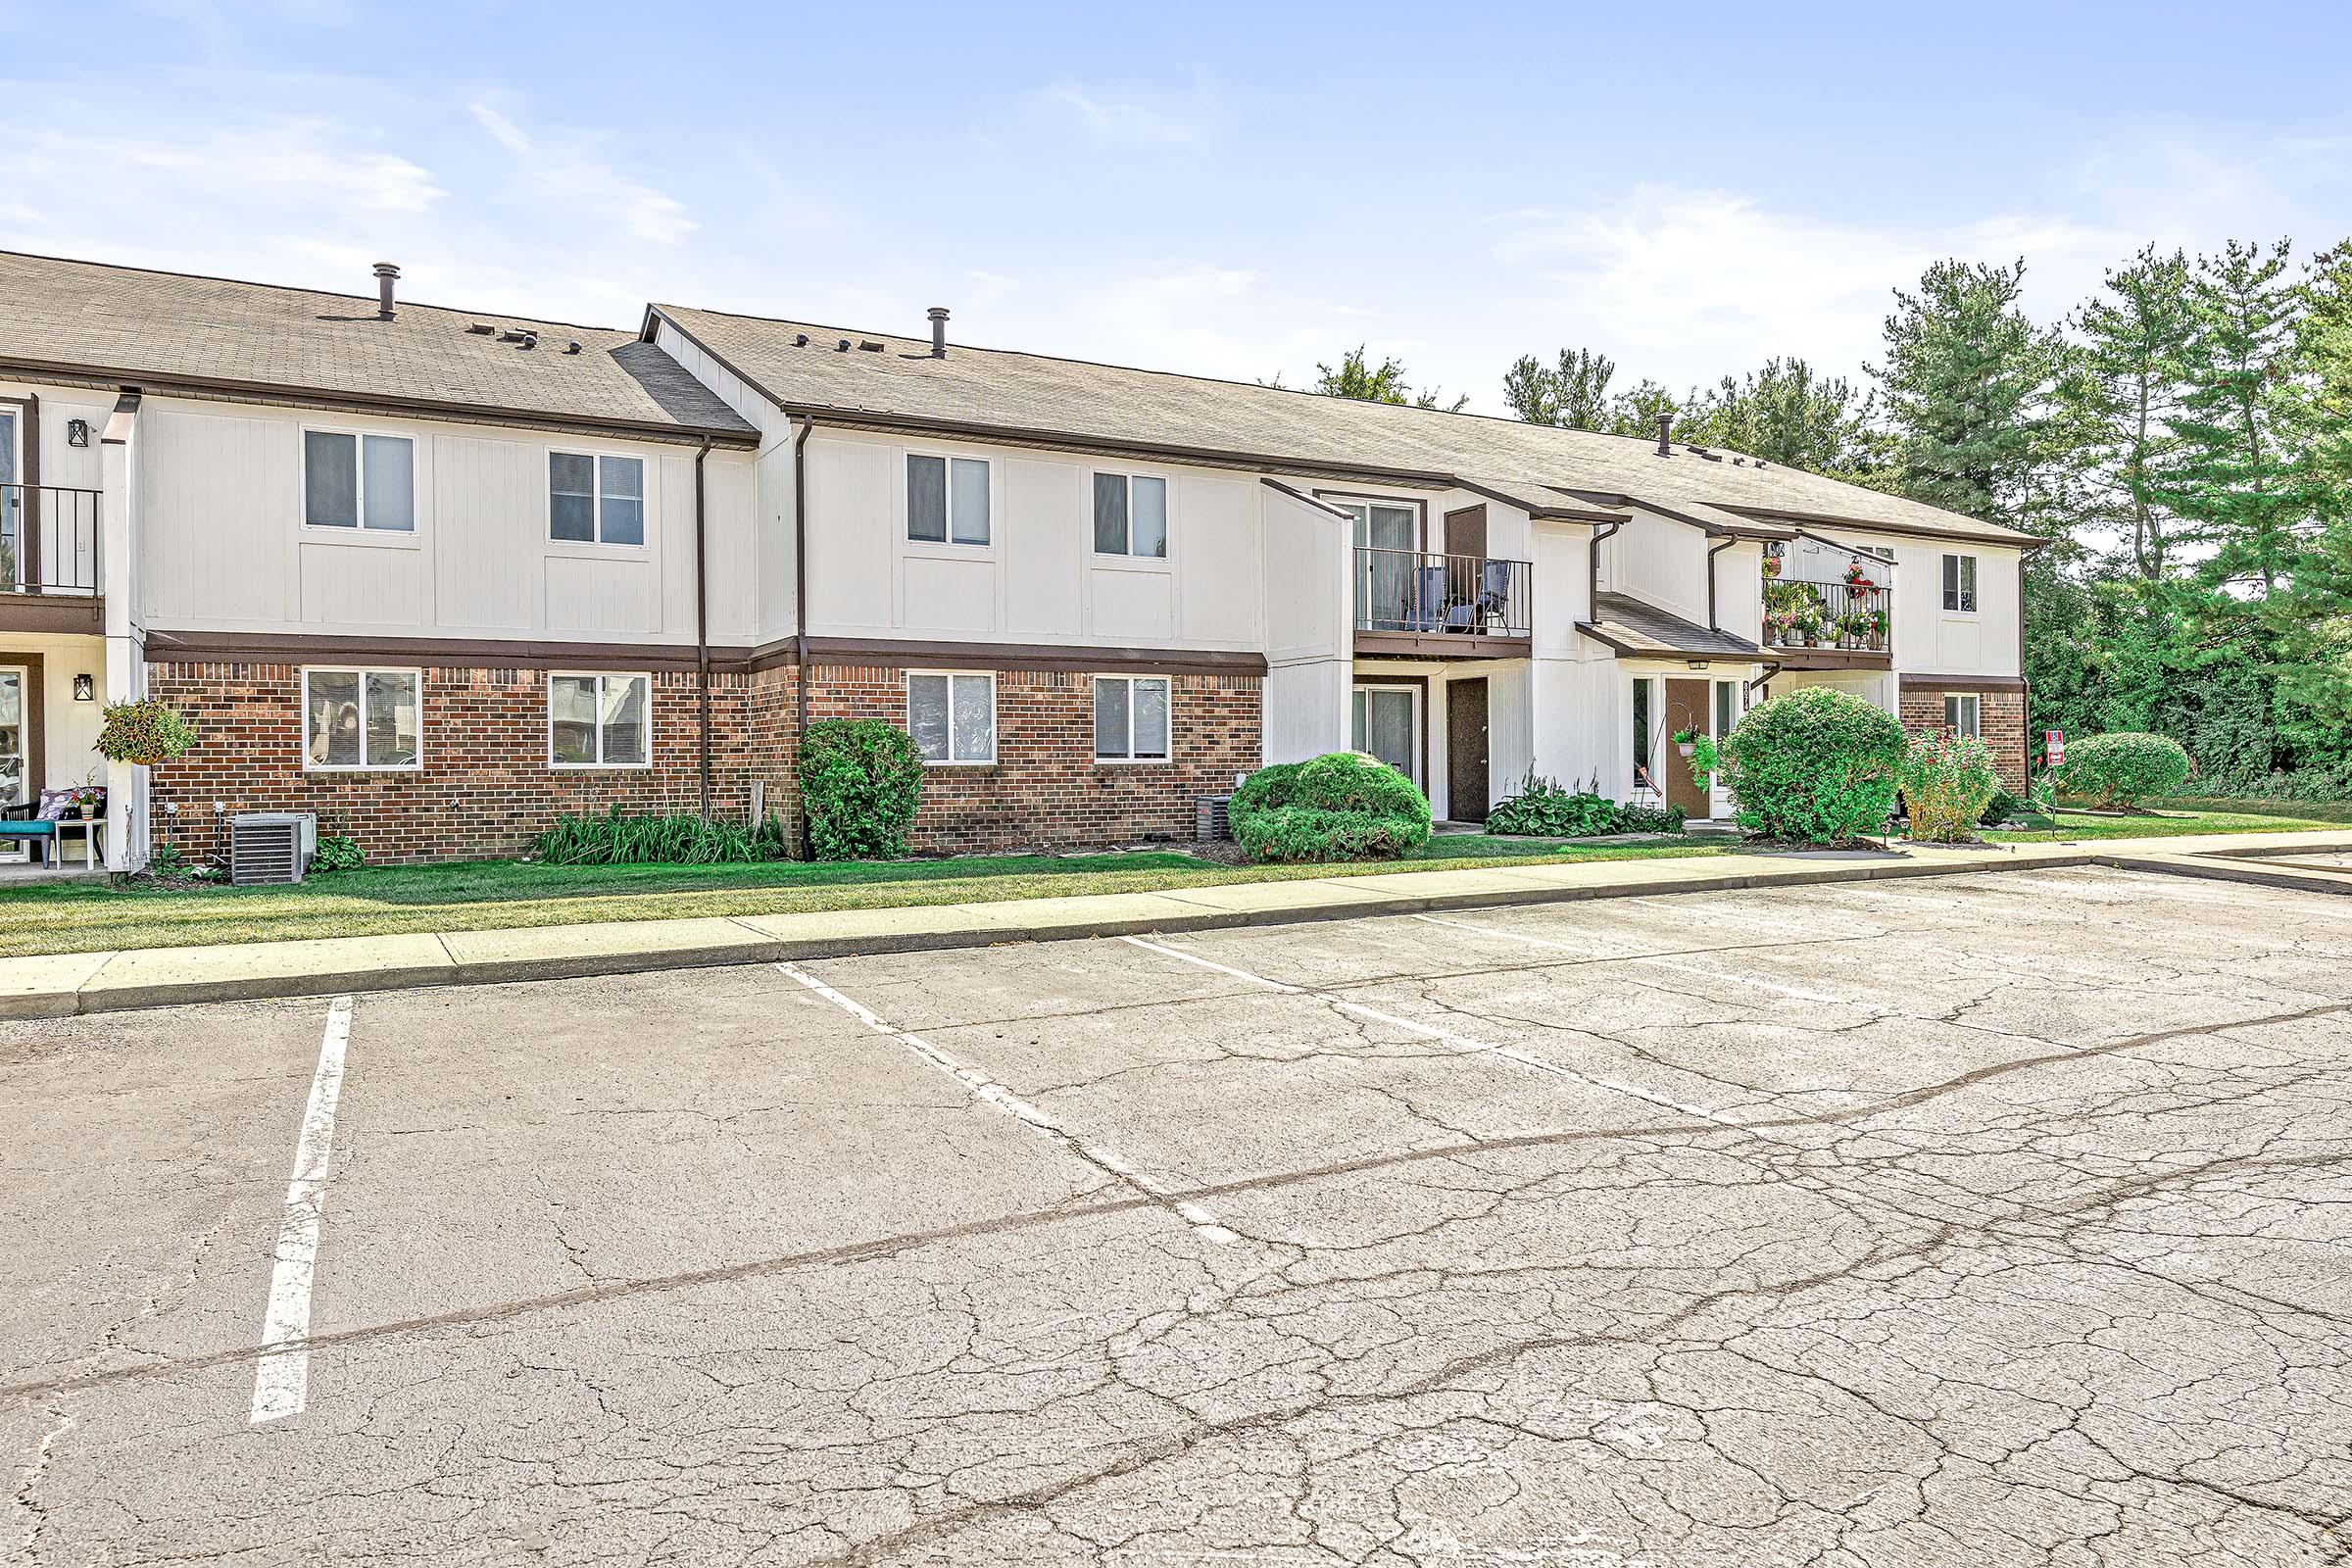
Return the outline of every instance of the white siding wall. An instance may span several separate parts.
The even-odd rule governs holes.
[[[1710,541],[1701,529],[1637,510],[1628,523],[1603,543],[1601,559],[1601,591],[1628,594],[1702,626],[1707,620],[1705,555]]]
[[[685,446],[152,398],[139,413],[140,553],[146,621],[167,629],[683,642],[695,637],[694,449]],[[312,427],[403,435],[415,441],[416,531],[408,534],[314,529],[302,525],[303,431]],[[760,569],[751,524],[759,489],[749,454],[713,450],[705,466],[710,634],[718,645],[751,643],[757,631]],[[645,460],[645,545],[632,548],[555,542],[548,538],[548,465],[552,450],[631,456]]]

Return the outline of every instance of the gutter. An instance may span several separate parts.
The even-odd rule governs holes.
[[[707,824],[711,815],[710,647],[709,642],[705,464],[712,443],[707,438],[696,452],[694,466],[694,512],[697,684],[698,688],[698,758],[700,815]]]
[[[802,860],[808,860],[813,853],[807,810],[799,800],[797,785],[799,752],[808,722],[808,630],[806,490],[806,443],[816,424],[813,416],[802,417],[793,440],[794,548],[794,592],[793,597],[796,710],[793,737],[796,810],[799,817],[799,848]]]
[[[1708,617],[1708,630],[1719,631],[1716,557],[1740,541],[1737,535],[1715,535],[1720,540],[1707,551],[1705,567],[1707,579]]]
[[[1601,544],[1621,530],[1629,519],[1622,519],[1595,525],[1589,543],[1589,563],[1588,620],[1596,624],[1599,619],[1597,606],[1597,584],[1599,565],[1599,552]]]
[[[1292,486],[1270,477],[1260,476],[1261,484],[1287,497],[1339,519],[1352,521],[1353,514],[1342,509],[1311,496]]]

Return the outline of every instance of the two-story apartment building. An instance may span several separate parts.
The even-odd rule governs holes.
[[[1189,837],[1196,804],[1259,764],[1351,746],[1393,760],[1424,786],[1440,815],[1475,820],[1530,771],[1720,814],[1670,742],[1679,729],[1722,731],[1763,694],[1806,682],[1841,684],[1904,717],[1982,732],[2019,784],[2026,751],[2018,631],[2025,535],[1736,454],[951,344],[941,311],[928,336],[902,337],[655,305],[634,333],[408,304],[383,275],[376,296],[345,296],[0,254],[0,798],[93,780],[109,785],[109,863],[135,865],[154,842],[216,854],[234,811],[311,809],[383,859],[511,852],[560,810],[667,808],[793,815],[792,754],[801,725],[831,715],[877,715],[910,729],[931,768],[917,839],[936,850]],[[196,720],[197,748],[156,768],[104,765],[89,749],[103,701],[161,694]]]

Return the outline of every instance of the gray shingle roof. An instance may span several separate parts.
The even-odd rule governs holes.
[[[1276,388],[959,345],[934,360],[929,341],[670,306],[654,306],[649,315],[664,318],[778,406],[790,412],[984,434],[1013,432],[1128,449],[1209,455],[1294,470],[1466,479],[1516,496],[1554,498],[1562,509],[1594,506],[1589,496],[1628,497],[1672,509],[1712,508],[1748,522],[1781,516],[2001,543],[2034,543],[2028,536],[1919,503],[1731,453],[1712,460],[1678,446],[1664,459],[1648,441],[1532,425],[1517,420],[1364,403]],[[878,353],[855,346],[878,340]]]
[[[1624,656],[1642,657],[1755,659],[1763,652],[1758,645],[1729,633],[1704,628],[1632,596],[1605,592],[1596,597],[1597,619],[1580,625],[1580,629]]]
[[[660,349],[627,332],[399,303],[394,321],[378,320],[374,297],[342,295],[0,252],[0,363],[23,373],[43,368],[164,389],[172,386],[284,396],[294,402],[390,408],[574,427],[750,440],[756,430]],[[476,322],[539,333],[534,349],[466,330]]]

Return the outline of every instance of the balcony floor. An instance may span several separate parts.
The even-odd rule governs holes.
[[[1357,658],[1450,660],[1525,659],[1532,656],[1532,635],[1510,636],[1439,632],[1358,630],[1354,634],[1354,653]]]
[[[1843,649],[1831,647],[1780,646],[1765,644],[1760,659],[1791,670],[1828,670],[1850,669],[1883,670],[1891,668],[1891,655],[1889,650]]]

